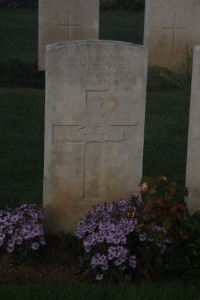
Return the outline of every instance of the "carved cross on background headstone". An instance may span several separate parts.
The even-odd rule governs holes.
[[[177,23],[177,14],[175,11],[173,18],[173,22],[172,26],[170,26],[162,27],[163,30],[171,30],[172,32],[172,45],[171,54],[173,57],[175,49],[176,37],[176,32],[181,30],[185,30],[188,28],[185,26],[178,26]]]
[[[71,12],[67,10],[66,11],[67,17],[67,21],[59,24],[58,25],[57,24],[58,28],[65,29],[67,34],[67,40],[71,40],[71,30],[74,29],[80,28],[80,24],[72,24],[71,19]]]

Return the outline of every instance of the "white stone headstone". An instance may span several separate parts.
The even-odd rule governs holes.
[[[200,44],[200,0],[146,0],[145,7],[144,43],[144,45],[148,48],[149,56],[149,65],[154,66],[166,67],[170,69],[178,69],[181,63],[186,60],[186,51],[190,51],[196,45]]]
[[[45,121],[44,203],[47,208],[47,222],[52,231],[64,230],[69,231],[73,230],[78,220],[95,205],[115,201],[128,197],[137,191],[142,174],[144,129],[146,94],[147,60],[147,50],[142,46],[138,46],[128,43],[109,41],[94,41],[81,41],[61,43],[47,46],[46,61],[46,98]]]
[[[99,31],[99,0],[39,0],[39,20],[38,53],[38,70],[45,70],[45,48],[47,44],[49,44],[71,40],[98,39]]]
[[[188,143],[187,157],[186,174],[186,185],[189,191],[189,194],[187,198],[187,202],[188,208],[190,213],[194,213],[196,210],[200,210],[200,46],[194,47],[193,66],[192,81],[191,90],[190,109],[189,120]]]

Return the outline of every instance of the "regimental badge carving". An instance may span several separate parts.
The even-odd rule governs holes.
[[[119,142],[125,140],[125,133],[123,129],[116,125],[110,125],[109,122],[110,114],[105,110],[104,106],[104,102],[106,98],[107,91],[86,91],[86,112],[85,119],[81,125],[71,126],[70,125],[66,126],[60,125],[62,126],[57,125],[53,127],[61,127],[67,129],[64,134],[64,138],[65,142],[84,142],[82,143],[96,142],[103,143],[107,141],[114,142]],[[56,137],[56,140],[59,140],[59,137]]]

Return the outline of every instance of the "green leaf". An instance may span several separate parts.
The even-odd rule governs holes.
[[[163,227],[167,228],[165,229],[170,229],[172,226],[172,221],[170,216],[163,219]]]

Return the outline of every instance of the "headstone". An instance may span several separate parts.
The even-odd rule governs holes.
[[[49,44],[71,40],[98,39],[99,29],[99,0],[39,0],[39,30],[38,57],[38,70],[45,70],[45,48],[47,44]]]
[[[128,43],[109,41],[100,41],[95,40],[89,41],[69,42],[47,46],[46,85],[45,139],[44,203],[47,208],[47,223],[52,231],[72,231],[80,218],[95,205],[115,201],[128,197],[137,191],[142,174],[144,127],[146,95],[147,51],[143,46],[138,46]]]
[[[190,109],[189,120],[188,143],[187,159],[186,172],[186,185],[189,191],[189,194],[187,198],[187,203],[190,214],[196,211],[196,210],[200,210],[200,150],[200,46],[194,47],[193,65],[192,82],[191,90]]]
[[[144,45],[148,48],[149,56],[149,65],[154,66],[165,67],[176,70],[180,67],[181,63],[186,61],[187,51],[193,50],[193,46],[200,44],[200,0],[146,0],[145,9],[144,43]]]

